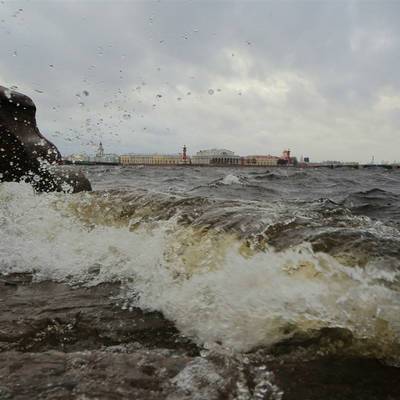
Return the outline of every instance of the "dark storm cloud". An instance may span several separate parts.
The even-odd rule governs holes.
[[[177,152],[184,142],[193,151],[206,147],[224,146],[241,153],[278,153],[285,147],[290,147],[298,154],[306,154],[315,159],[354,159],[365,161],[374,154],[376,159],[399,160],[400,80],[398,72],[400,65],[400,28],[397,22],[400,6],[399,2],[208,2],[204,1],[110,2],[36,2],[0,2],[0,79],[3,85],[15,86],[35,99],[38,106],[38,119],[42,130],[54,140],[64,152],[93,150],[100,138],[106,143],[107,150],[120,152],[141,151]]]

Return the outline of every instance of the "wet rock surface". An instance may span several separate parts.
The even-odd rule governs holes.
[[[38,172],[40,168],[40,164],[39,160],[44,160],[51,164],[61,161],[61,155],[56,147],[41,134],[36,124],[36,107],[32,99],[25,95],[11,90],[0,85],[0,142],[2,149],[0,156],[0,170],[3,174],[3,180],[17,180],[29,171]]]
[[[32,282],[31,276],[24,274],[0,276],[0,399],[181,399],[345,399],[400,399],[400,369],[386,365],[374,359],[340,358],[331,356],[311,357],[294,356],[284,352],[274,354],[263,349],[247,354],[231,354],[223,351],[201,349],[178,332],[172,323],[156,312],[144,312],[138,309],[122,310],[118,299],[120,283],[104,284],[88,288],[77,287],[73,288],[61,283],[49,282]]]
[[[87,178],[79,171],[67,171],[61,168],[55,169],[54,165],[61,163],[61,155],[56,146],[43,136],[37,126],[36,119],[36,107],[32,99],[25,95],[4,87],[0,85],[0,181],[25,181],[30,183],[39,191],[68,191],[77,192],[85,190],[91,190],[91,185]]]

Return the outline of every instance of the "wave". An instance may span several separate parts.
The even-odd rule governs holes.
[[[353,213],[357,214],[366,215],[377,219],[381,219],[393,224],[400,226],[400,195],[389,191],[378,188],[374,188],[369,190],[352,193],[343,200],[342,204],[352,210]]]
[[[394,193],[389,191],[378,188],[373,188],[366,191],[361,191],[353,193],[348,196],[349,201],[356,200],[381,200],[385,201],[398,200],[400,199],[400,195]]]
[[[265,173],[256,175],[253,179],[258,180],[277,180],[286,179],[289,177],[286,175],[284,175],[276,173],[271,172],[267,172]]]
[[[253,179],[260,181],[265,180],[269,181],[282,180],[296,181],[305,179],[315,181],[317,177],[316,173],[310,174],[304,170],[295,170],[295,171],[283,169],[278,169],[274,171],[268,170],[264,172],[260,173],[252,173],[249,175],[253,175]]]
[[[0,220],[2,235],[0,250],[0,272],[4,274],[15,272],[32,272],[37,280],[49,279],[68,282],[73,285],[92,285],[113,281],[122,282],[121,298],[126,307],[137,306],[147,310],[158,310],[175,322],[181,332],[208,346],[218,344],[236,351],[246,351],[261,346],[269,346],[302,335],[313,335],[316,331],[327,328],[340,328],[350,331],[362,352],[382,357],[400,357],[400,329],[397,316],[400,305],[399,270],[387,268],[379,263],[379,257],[366,263],[363,267],[342,262],[325,251],[317,251],[305,236],[296,244],[280,249],[270,244],[277,222],[297,227],[308,224],[298,216],[282,219],[287,210],[280,210],[278,205],[270,205],[271,215],[258,225],[266,240],[263,246],[253,247],[261,240],[255,233],[240,235],[240,227],[246,220],[246,213],[253,215],[259,205],[240,206],[239,202],[226,203],[212,212],[217,202],[200,198],[170,198],[164,195],[154,200],[146,193],[97,192],[74,195],[50,194],[37,195],[25,184],[8,183],[0,185]],[[219,223],[211,223],[223,213],[223,207],[226,211]],[[382,227],[381,236],[390,232]],[[360,224],[365,219],[356,217]]]
[[[233,185],[245,185],[248,181],[249,180],[245,177],[240,175],[228,174],[222,178],[213,181],[207,186],[212,187],[223,185],[228,185],[226,186]]]

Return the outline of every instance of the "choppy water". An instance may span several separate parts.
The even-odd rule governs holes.
[[[400,170],[369,169],[365,170],[343,169],[330,170],[191,168],[87,167],[86,172],[95,189],[93,193],[36,195],[27,184],[0,183],[0,224],[2,235],[0,246],[0,269],[2,273],[32,271],[37,279],[52,279],[76,284],[93,285],[107,281],[122,281],[121,306],[163,311],[166,317],[174,321],[182,333],[209,347],[219,345],[239,352],[315,335],[328,329],[337,329],[351,336],[349,351],[400,361]]]

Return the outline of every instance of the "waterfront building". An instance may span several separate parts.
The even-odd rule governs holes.
[[[248,166],[277,166],[278,164],[279,157],[274,156],[270,155],[249,155],[251,156],[247,156],[241,157],[241,165]]]
[[[332,160],[326,160],[321,162],[322,165],[342,165],[343,163],[342,161]]]
[[[92,162],[99,163],[119,163],[119,155],[112,153],[109,153],[105,154],[101,157],[96,156],[94,157],[90,157],[90,161]]]
[[[220,166],[233,165],[240,165],[240,157],[233,152],[229,150],[223,149],[211,149],[207,150],[202,150],[196,153],[196,155],[192,156],[191,159],[192,164],[203,165],[211,165],[215,166],[222,165]]]
[[[85,153],[76,154],[72,154],[64,158],[66,162],[75,163],[94,164],[98,163],[103,164],[119,164],[119,155],[111,153],[105,154],[103,146],[101,142],[100,142],[99,146],[95,154],[96,155],[89,155]]]
[[[340,161],[334,160],[328,160],[320,162],[319,165],[330,166],[357,166],[360,164],[357,162],[353,162],[355,161],[349,162]],[[371,165],[370,163],[369,165]]]
[[[296,166],[298,165],[298,161],[296,157],[291,156],[291,151],[288,149],[287,149],[283,151],[282,155],[279,159],[277,163],[280,166]]]
[[[115,163],[119,163],[119,155],[112,153],[105,153],[104,148],[102,143],[101,141],[94,157],[93,156],[89,157],[89,161],[93,163],[110,163],[114,164]]]
[[[310,163],[310,158],[306,156],[305,158],[303,155],[301,155],[299,163],[301,164],[305,164]]]
[[[123,165],[177,165],[182,164],[182,156],[179,154],[126,154],[120,156],[120,163]]]
[[[104,156],[104,149],[101,141],[99,144],[99,145],[98,149],[96,153],[96,157],[99,158],[105,157]]]
[[[297,165],[298,166],[302,168],[311,166],[310,159],[309,157],[305,157],[302,155],[301,154],[300,160]]]
[[[121,155],[119,158],[120,164],[125,165],[175,165],[190,164],[190,159],[187,154],[187,148],[184,144],[181,154],[157,154],[159,153],[151,154],[137,154],[133,153]]]

